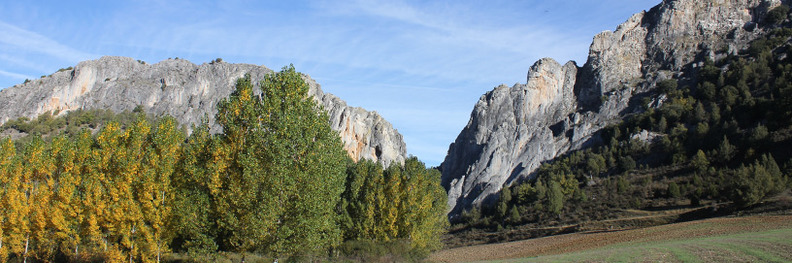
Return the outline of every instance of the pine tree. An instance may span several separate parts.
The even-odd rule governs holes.
[[[556,215],[560,215],[563,208],[564,200],[564,196],[563,191],[561,186],[557,181],[551,180],[548,185],[548,196],[547,211]]]
[[[706,155],[703,151],[699,149],[696,154],[697,155],[694,155],[690,162],[690,165],[700,173],[704,172],[708,169],[710,164],[708,159]]]
[[[721,162],[725,163],[729,161],[734,157],[736,149],[735,146],[731,145],[727,137],[725,136],[724,136],[722,141],[717,150],[718,154],[718,156]]]

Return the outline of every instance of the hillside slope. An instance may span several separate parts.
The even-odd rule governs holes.
[[[602,143],[599,133],[603,128],[621,121],[626,116],[647,106],[656,107],[663,103],[659,100],[643,101],[657,90],[657,84],[663,80],[693,73],[702,65],[704,58],[718,59],[746,48],[749,42],[762,34],[764,29],[756,26],[769,10],[781,3],[777,0],[668,0],[648,11],[635,14],[614,31],[606,31],[595,36],[591,45],[587,62],[580,68],[573,61],[562,65],[550,59],[542,59],[529,69],[527,83],[511,87],[500,86],[482,96],[474,108],[469,122],[449,148],[445,161],[441,165],[443,186],[448,190],[451,219],[470,208],[494,203],[500,190],[514,182],[532,178],[542,163],[575,150]]]

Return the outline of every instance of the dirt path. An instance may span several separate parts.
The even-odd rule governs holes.
[[[730,218],[718,218],[665,225],[639,229],[609,232],[597,232],[577,233],[511,242],[457,248],[439,251],[432,254],[428,260],[435,262],[461,262],[517,258],[568,253],[592,249],[625,242],[637,242],[660,241],[732,234],[788,228],[792,228],[792,214],[782,216],[757,216]]]

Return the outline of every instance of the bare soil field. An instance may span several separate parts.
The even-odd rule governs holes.
[[[674,262],[688,259],[712,262],[717,261],[777,261],[792,261],[792,225],[792,215],[779,215],[775,216],[756,216],[716,218],[621,231],[590,231],[503,243],[454,248],[435,252],[430,256],[429,261],[436,262],[460,262],[515,259],[519,261],[609,261],[621,259],[631,259],[630,254],[641,253],[641,260]],[[531,257],[577,253],[586,251],[594,251],[584,257],[562,258],[539,258],[525,259]]]

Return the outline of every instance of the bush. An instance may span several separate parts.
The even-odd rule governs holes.
[[[674,198],[678,198],[681,196],[680,189],[680,188],[677,183],[673,182],[671,182],[668,186],[668,188],[667,193],[669,197]]]
[[[790,10],[791,9],[787,6],[783,4],[769,11],[764,21],[768,24],[778,24],[784,21],[787,17]]]
[[[629,171],[635,169],[636,165],[636,164],[633,158],[629,156],[625,156],[627,157],[620,157],[619,160],[620,168],[621,168],[625,171]]]
[[[378,242],[370,240],[349,240],[341,244],[338,249],[341,259],[354,260],[362,262],[407,262],[416,261],[421,258],[429,254],[421,251],[411,250],[409,243],[403,240],[398,240],[387,242]]]

